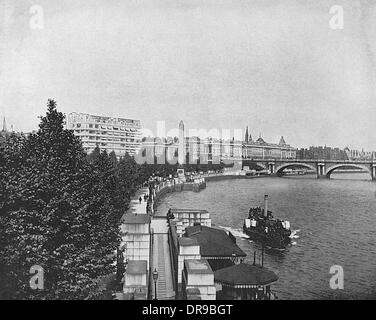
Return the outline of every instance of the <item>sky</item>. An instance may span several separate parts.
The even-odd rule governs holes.
[[[139,119],[144,128],[156,133],[157,121],[165,121],[167,130],[177,128],[179,121],[184,120],[186,129],[219,130],[248,129],[255,139],[261,134],[266,141],[277,143],[282,134],[288,144],[297,147],[324,145],[370,150],[376,150],[375,128],[376,116],[375,102],[376,40],[376,2],[371,0],[148,0],[0,0],[0,119],[6,117],[8,128],[12,124],[16,131],[28,132],[37,128],[40,116],[45,113],[48,98],[56,99],[59,110],[65,113],[74,112]],[[329,23],[333,16],[329,9],[334,5],[342,5],[344,16],[343,29],[332,29]],[[36,15],[32,8],[36,3],[43,11],[43,27],[35,28]]]

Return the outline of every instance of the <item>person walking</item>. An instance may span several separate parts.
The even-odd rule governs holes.
[[[140,195],[139,200],[139,204],[141,204],[142,203],[142,199]]]

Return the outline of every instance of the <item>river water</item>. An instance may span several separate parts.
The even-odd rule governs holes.
[[[212,224],[230,230],[237,238],[237,243],[247,254],[247,260],[252,264],[254,251],[261,251],[260,245],[249,240],[242,230],[243,221],[250,207],[262,206],[264,193],[269,195],[269,208],[273,213],[274,217],[290,221],[292,229],[297,231],[292,243],[284,252],[267,251],[264,256],[264,265],[275,272],[279,276],[279,280],[271,289],[277,293],[278,299],[376,299],[376,183],[371,181],[369,175],[361,173],[345,174],[332,174],[331,179],[317,180],[312,176],[226,180],[207,183],[207,188],[198,193],[188,191],[169,194],[162,200],[158,208],[159,213],[166,212],[170,207],[181,208],[206,209],[211,213]],[[344,290],[331,290],[329,283],[332,276],[329,271],[332,265],[341,265],[344,271]]]

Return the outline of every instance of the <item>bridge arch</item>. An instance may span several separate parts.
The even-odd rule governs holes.
[[[300,166],[309,169],[313,170],[316,174],[317,173],[317,169],[315,165],[306,163],[296,162],[292,162],[294,163],[286,163],[279,165],[281,166],[276,167],[275,172],[278,175],[280,175],[284,169],[288,168],[289,167],[296,166]]]
[[[361,169],[368,172],[372,179],[372,172],[370,168],[368,166],[360,164],[339,164],[328,167],[326,170],[326,174],[327,178],[330,178],[330,175],[337,169],[355,169],[353,168]]]

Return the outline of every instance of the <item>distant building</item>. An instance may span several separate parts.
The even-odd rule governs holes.
[[[158,163],[163,163],[167,161],[171,164],[179,163],[180,164],[206,164],[210,163],[214,164],[218,164],[222,162],[230,162],[234,160],[240,160],[242,156],[242,141],[235,140],[235,138],[229,139],[221,139],[209,137],[203,138],[196,136],[187,137],[184,133],[184,124],[182,120],[179,124],[179,137],[143,137],[141,147],[139,151],[143,153],[143,157],[149,161],[155,157],[157,158]]]
[[[27,138],[27,134],[23,134],[22,132],[15,132],[13,128],[13,125],[11,125],[11,127],[10,132],[7,128],[7,124],[5,116],[3,119],[2,131],[1,129],[0,134],[0,144],[6,143],[5,142],[6,140],[9,136],[14,135],[20,137],[23,135],[25,135]]]
[[[3,125],[1,133],[2,131],[2,133],[7,132],[7,129],[6,120],[4,116],[3,121]]]
[[[4,116],[3,122],[3,126],[1,131],[0,132],[0,144],[4,143],[8,134],[7,130],[6,129],[6,121]]]
[[[165,159],[171,163],[199,164],[218,164],[222,163],[231,164],[246,159],[266,159],[264,158],[292,159],[296,159],[296,149],[287,144],[282,136],[278,144],[268,143],[264,141],[261,137],[254,142],[250,133],[247,126],[244,142],[240,139],[226,139],[210,137],[204,137],[192,136],[188,137],[184,135],[184,124],[182,120],[179,125],[179,137],[144,137],[142,140],[142,147],[140,148],[145,154],[146,158],[150,159],[154,156],[161,159]],[[171,162],[172,158],[175,161]]]
[[[245,139],[243,143],[243,151],[242,155],[243,159],[266,159],[270,158],[277,159],[296,159],[296,149],[286,143],[284,137],[282,136],[278,144],[268,143],[262,138],[260,133],[259,137],[255,142],[252,138],[251,134],[248,134],[248,128],[247,126],[246,131]]]
[[[367,160],[376,159],[376,153],[373,151],[368,151],[360,150],[362,151],[356,150],[350,150],[347,146],[344,150],[348,159],[351,160]]]
[[[178,150],[179,146],[177,137],[162,137],[164,138],[156,137],[143,137],[142,140],[141,145],[138,151],[142,154],[140,155],[145,158],[149,164],[154,162],[156,160],[158,164],[163,164],[167,162],[171,164],[176,164],[178,161]]]
[[[332,160],[349,160],[349,158],[347,152],[338,148],[334,148],[325,146],[315,146],[317,147],[312,146],[308,148],[310,149],[302,148],[297,151],[297,158],[300,159],[311,159]]]
[[[84,150],[88,153],[90,153],[98,146],[101,150],[105,150],[109,153],[113,151],[119,157],[123,156],[127,153],[131,155],[135,155],[141,143],[141,124],[139,120],[134,120],[122,118],[115,118],[79,113],[70,113],[67,117],[67,129],[72,130],[76,136],[80,137],[82,141]]]
[[[201,158],[214,163],[218,164],[221,162],[232,161],[241,159],[242,153],[242,142],[234,139],[217,139],[209,137],[205,139],[198,139],[198,147]],[[190,145],[194,145],[192,141],[190,141]]]

